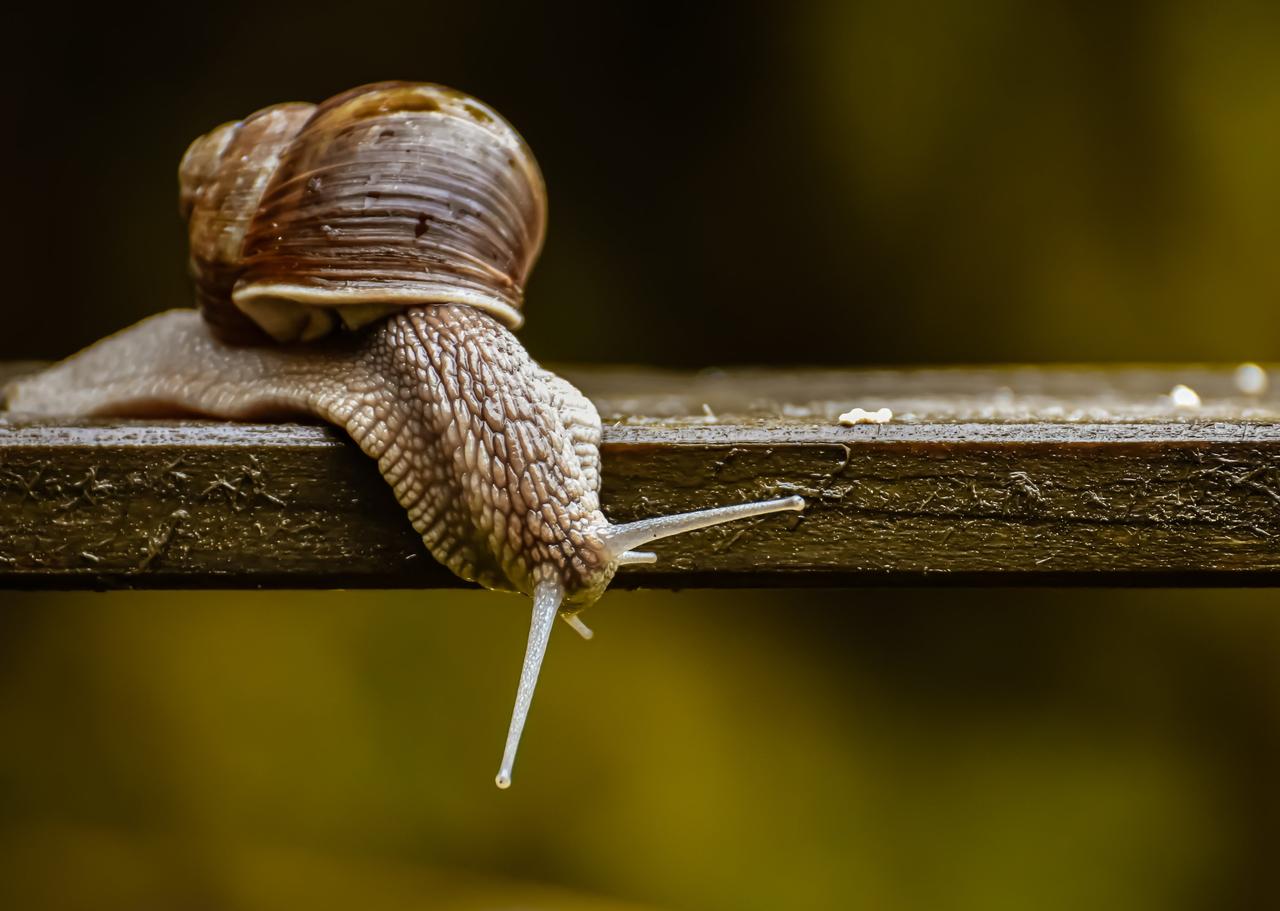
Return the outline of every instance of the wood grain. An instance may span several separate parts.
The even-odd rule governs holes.
[[[919,584],[1184,584],[1273,585],[1280,581],[1280,401],[1274,393],[1244,395],[1230,367],[1186,366],[702,372],[567,368],[561,371],[594,398],[605,420],[603,503],[614,521],[797,492],[810,501],[805,513],[772,516],[659,542],[657,565],[628,567],[615,585],[663,587]],[[98,420],[35,422],[7,413],[0,418],[0,585],[12,587],[435,587],[461,584],[427,554],[370,461],[336,431],[322,425]],[[884,425],[840,426],[837,416],[854,406],[892,408],[896,417]],[[1197,389],[1201,406],[1177,409],[1167,395],[1178,382]]]

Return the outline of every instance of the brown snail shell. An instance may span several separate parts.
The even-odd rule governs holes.
[[[486,311],[513,329],[522,323],[523,287],[541,248],[546,222],[546,191],[536,161],[522,138],[496,111],[470,96],[431,83],[384,82],[352,89],[317,105],[287,104],[268,107],[239,122],[222,125],[191,144],[180,166],[180,207],[189,224],[192,271],[201,312],[220,335],[230,340],[309,341],[344,326],[356,329],[399,309],[433,303],[462,303]]]

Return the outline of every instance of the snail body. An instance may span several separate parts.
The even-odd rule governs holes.
[[[188,224],[197,310],[170,310],[117,333],[7,391],[12,411],[56,415],[191,413],[226,419],[266,419],[310,413],[343,428],[376,463],[432,555],[461,577],[493,589],[518,591],[534,599],[530,636],[497,784],[506,788],[552,625],[558,615],[589,638],[576,612],[599,598],[621,565],[657,559],[636,549],[651,540],[735,519],[804,507],[800,497],[788,497],[612,526],[599,508],[601,422],[589,398],[530,358],[512,332],[522,323],[523,288],[545,234],[546,194],[535,159],[521,137],[492,109],[462,93],[429,84],[381,83],[348,91],[319,105],[284,104],[219,127],[192,143],[180,166],[180,208]]]

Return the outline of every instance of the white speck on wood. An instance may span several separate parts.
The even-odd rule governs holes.
[[[1169,395],[1174,407],[1180,409],[1192,410],[1200,408],[1202,403],[1199,394],[1193,389],[1185,385],[1179,384],[1174,386]]]
[[[893,413],[889,408],[883,407],[871,412],[861,408],[855,408],[839,415],[839,422],[845,426],[852,426],[865,423],[880,424],[886,423],[892,419]]]
[[[1266,370],[1256,363],[1249,362],[1238,365],[1233,376],[1234,382],[1239,391],[1247,395],[1261,395],[1267,390],[1269,383],[1269,378]]]

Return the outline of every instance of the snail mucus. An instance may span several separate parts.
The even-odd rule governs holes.
[[[344,429],[377,465],[430,553],[459,576],[491,589],[519,591],[533,599],[531,628],[497,784],[506,788],[555,617],[590,638],[577,612],[600,597],[621,565],[656,562],[656,554],[636,549],[662,537],[738,519],[804,507],[796,496],[613,525],[599,508],[601,424],[594,405],[570,383],[537,365],[511,333],[522,324],[523,288],[543,242],[547,198],[539,169],[527,144],[496,111],[468,95],[432,84],[389,82],[358,87],[319,104],[279,104],[215,129],[191,143],[179,167],[180,209],[188,224],[197,309],[169,310],[121,331],[6,390],[13,412],[67,416],[200,415],[232,421],[315,415]]]

